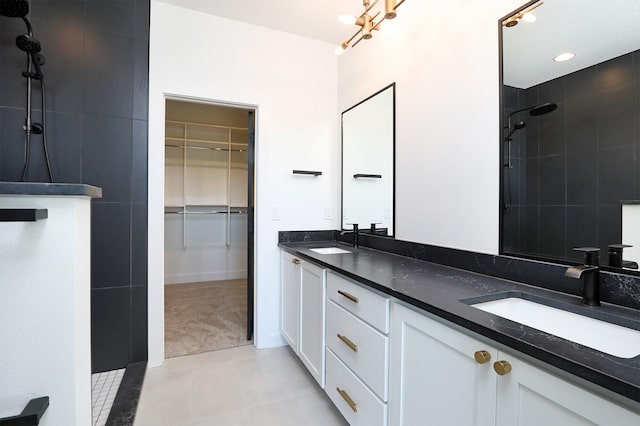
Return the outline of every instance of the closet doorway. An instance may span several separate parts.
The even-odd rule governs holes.
[[[255,111],[251,109],[173,99],[166,99],[165,115],[165,357],[169,358],[194,354],[250,344],[253,333],[253,284],[254,234],[253,230],[254,192],[254,129]]]

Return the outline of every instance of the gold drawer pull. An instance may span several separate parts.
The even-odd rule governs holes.
[[[479,350],[481,351],[477,351],[473,354],[475,359],[478,364],[484,364],[490,361],[491,357],[491,355],[488,351],[484,350]]]
[[[509,362],[505,360],[501,360],[494,363],[493,366],[495,371],[498,375],[503,376],[510,373],[512,371],[512,367],[510,363]]]
[[[336,291],[341,295],[355,303],[359,303],[359,299],[356,297],[344,291],[340,290]]]
[[[355,344],[349,339],[347,337],[340,334],[337,334],[337,337],[344,343],[354,352],[358,352],[358,348],[356,344]]]
[[[336,390],[354,412],[357,413],[357,406],[356,404],[346,392],[338,387],[337,386]]]
[[[292,258],[292,263],[297,265],[301,263],[302,262],[298,259],[294,258],[293,260]]]

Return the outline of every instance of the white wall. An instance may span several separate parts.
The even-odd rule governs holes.
[[[337,60],[330,44],[196,12],[151,0],[149,120],[149,365],[159,365],[164,358],[163,297],[163,250],[164,96],[176,95],[228,102],[257,107],[256,162],[256,318],[255,343],[259,348],[284,344],[279,332],[279,252],[277,246],[277,231],[301,229],[335,229],[338,225],[338,118],[336,114]],[[324,175],[316,178],[292,176],[291,169],[322,170]],[[324,220],[324,209],[331,211],[331,220]],[[275,209],[279,215],[280,221],[271,220]]]
[[[524,0],[503,0],[483,2],[469,0],[433,1],[408,0],[400,7],[395,21],[387,21],[382,24],[383,32],[375,33],[373,38],[347,50],[339,59],[338,86],[338,111],[342,111],[394,81],[396,85],[396,222],[398,239],[494,254],[498,254],[499,177],[499,99],[498,20],[522,4]]]
[[[43,426],[85,426],[91,423],[90,259],[90,199],[86,197],[56,196],[5,196],[0,196],[0,207],[5,208],[37,208],[48,209],[48,218],[34,222],[0,222],[0,418],[19,414],[30,399],[50,396],[50,405],[39,423]]]

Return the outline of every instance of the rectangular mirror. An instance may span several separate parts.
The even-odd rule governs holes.
[[[370,232],[378,235],[393,236],[394,232],[395,202],[394,204],[395,159],[395,82],[360,102],[342,113],[342,229],[352,229],[354,223],[359,225],[360,232]]]
[[[634,210],[640,208],[640,83],[640,0],[545,0],[528,3],[500,21],[502,106],[501,161],[501,253],[545,260],[580,262],[583,256],[572,248],[588,246],[600,248],[600,265],[636,268],[640,258],[640,236],[638,224],[628,223],[640,219]],[[623,243],[634,247],[625,248],[621,259],[610,246]]]

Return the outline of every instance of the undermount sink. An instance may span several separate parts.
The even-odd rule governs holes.
[[[324,248],[311,248],[310,250],[316,253],[321,254],[344,254],[351,253],[350,251],[346,250],[336,247],[328,247]]]
[[[516,297],[509,297],[501,299],[471,304],[471,306],[518,323],[531,327],[620,358],[633,358],[640,355],[640,331],[607,322],[520,298]]]

